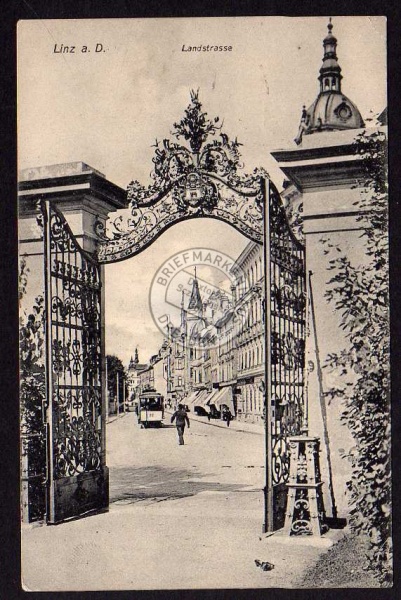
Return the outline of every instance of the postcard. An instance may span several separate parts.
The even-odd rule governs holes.
[[[22,586],[25,591],[60,591],[387,587],[392,581],[388,299],[386,17],[367,16],[21,20],[18,24],[18,124],[20,304],[21,519]]]

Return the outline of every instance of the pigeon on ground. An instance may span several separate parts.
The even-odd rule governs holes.
[[[255,565],[260,568],[264,571],[269,571],[273,569],[275,565],[266,561],[261,561],[257,559],[255,559]]]

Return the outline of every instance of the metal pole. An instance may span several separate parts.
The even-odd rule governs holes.
[[[313,296],[311,279],[313,272],[309,271],[308,283],[310,300],[311,314],[311,318],[314,334],[315,351],[318,382],[319,388],[319,395],[321,411],[323,423],[323,434],[327,452],[328,478],[328,486],[332,510],[332,516],[335,520],[338,515],[335,499],[333,481],[333,477],[331,459],[330,439],[329,438],[327,422],[327,414],[323,390],[323,381],[318,342],[316,326],[316,321]]]
[[[271,412],[272,408],[271,403],[271,308],[270,296],[271,276],[270,237],[270,216],[269,212],[270,200],[270,195],[269,182],[264,179],[261,181],[263,196],[263,219],[264,237],[263,241],[264,255],[264,324],[265,368],[265,392],[264,396],[265,408],[265,489],[264,523],[263,526],[263,532],[273,531],[273,498],[272,475],[272,465]]]
[[[124,373],[122,377],[123,387],[123,413],[125,414],[126,410],[125,412],[125,380]]]
[[[116,407],[117,415],[118,417],[120,413],[119,404],[119,373],[117,369],[116,371],[116,401],[117,399]]]
[[[52,351],[52,334],[51,303],[52,299],[51,280],[51,232],[50,225],[51,213],[50,215],[51,206],[49,201],[45,201],[41,206],[43,217],[44,247],[45,292],[45,333],[46,339],[45,343],[46,351],[46,441],[47,458],[46,481],[47,486],[46,493],[46,522],[54,522],[55,518],[55,502],[53,485],[54,469],[53,442],[53,384]]]
[[[109,399],[108,380],[108,364],[107,357],[106,355],[105,362],[105,385],[106,409],[107,411],[106,416],[106,420],[108,423],[109,419]]]
[[[304,379],[304,411],[303,418],[301,426],[301,434],[308,437],[309,427],[309,377],[308,373],[307,364],[306,364],[303,371]],[[310,295],[308,289],[305,289],[306,295],[305,327],[305,340],[307,340],[310,334],[310,314],[311,302]],[[305,355],[307,358],[306,350],[305,346]],[[306,281],[305,283],[306,287],[307,285]]]

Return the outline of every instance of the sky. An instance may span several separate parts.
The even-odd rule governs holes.
[[[210,117],[219,116],[224,122],[223,130],[228,136],[239,139],[246,173],[262,165],[280,190],[284,176],[269,153],[280,148],[293,148],[303,104],[310,105],[318,94],[318,76],[323,54],[322,41],[327,32],[328,17],[233,17],[227,18],[53,20],[19,21],[18,28],[18,129],[19,169],[76,161],[83,161],[106,175],[109,180],[123,188],[134,178],[148,185],[152,162],[154,141],[169,137],[174,122],[181,118],[189,101],[189,89],[199,89],[200,101]],[[124,262],[106,266],[106,352],[117,354],[126,364],[137,345],[141,360],[145,361],[158,350],[162,338],[150,315],[148,297],[152,277],[163,261],[171,255],[194,246],[212,247],[236,258],[248,241],[229,226],[211,219],[199,219],[175,225],[143,253]],[[333,32],[338,40],[337,54],[343,77],[342,90],[358,107],[364,119],[383,110],[386,105],[386,21],[384,17],[333,17]],[[232,52],[182,52],[182,46],[232,45]],[[59,52],[65,46],[75,47],[74,52]],[[81,52],[84,45],[90,52]]]

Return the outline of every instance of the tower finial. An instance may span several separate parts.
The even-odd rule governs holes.
[[[331,91],[341,92],[341,69],[337,61],[336,49],[337,47],[337,40],[332,32],[333,26],[331,16],[327,26],[328,32],[323,41],[324,53],[322,65],[320,72],[319,79],[321,84],[320,89],[321,92],[333,92]]]
[[[194,274],[195,280],[197,276],[196,271],[196,266],[194,266]]]
[[[327,32],[323,40],[323,47],[324,51],[322,63],[319,73],[320,91],[315,101],[307,110],[303,107],[298,134],[294,141],[299,145],[302,140],[303,135],[310,134],[324,130],[331,131],[362,128],[364,124],[361,116],[356,106],[343,95],[341,87],[342,74],[337,55],[337,39],[332,32],[333,28],[332,17],[328,17]]]

